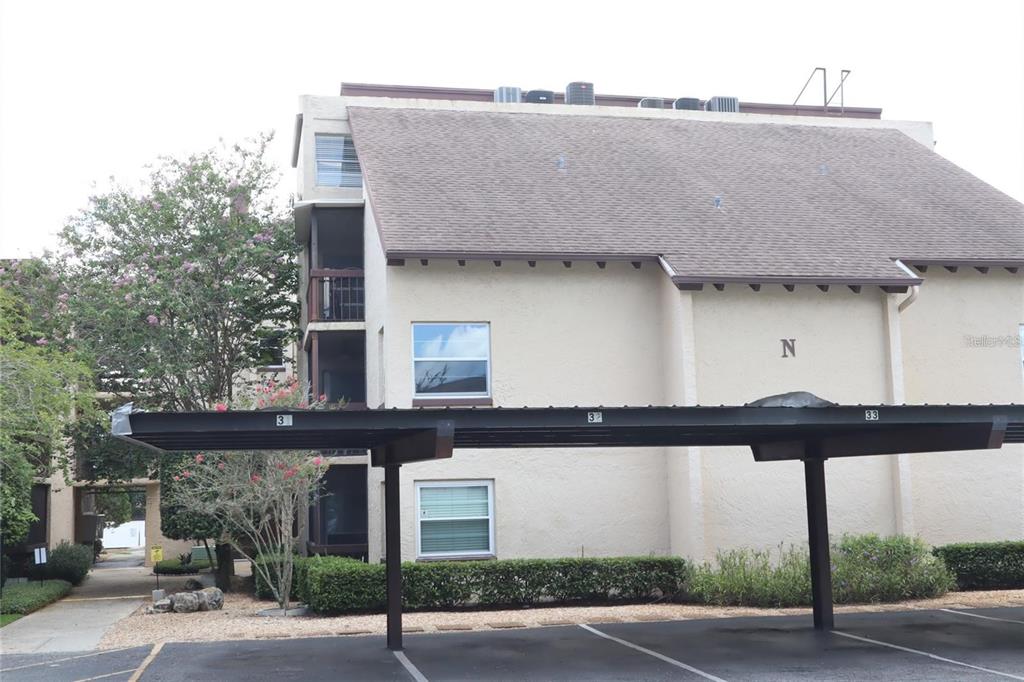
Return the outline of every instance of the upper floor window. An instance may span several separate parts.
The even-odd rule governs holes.
[[[490,397],[490,364],[489,325],[485,323],[413,323],[413,355],[415,395],[419,397]]]
[[[362,176],[354,145],[350,136],[344,135],[338,135],[316,134],[315,139],[316,167],[316,184],[320,186],[357,188],[362,186]]]

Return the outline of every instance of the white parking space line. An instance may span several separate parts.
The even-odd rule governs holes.
[[[971,664],[940,656],[927,652],[897,645],[856,635],[850,633],[833,630],[832,634],[857,640],[901,651],[919,655],[943,662],[992,674],[1012,679],[1024,681],[1024,677]]]
[[[84,658],[97,656],[124,651],[134,647],[124,647],[108,650],[57,659],[52,659],[40,662],[13,667],[0,669],[0,672],[8,672],[30,668],[44,666],[49,666],[62,662]]]
[[[394,655],[410,674],[416,682],[428,682],[427,678],[422,674],[419,670],[407,657],[402,651],[393,651]]]
[[[942,608],[941,611],[954,614],[968,616],[976,618],[994,621],[1020,624],[1024,626],[1024,620],[1018,620],[995,617],[964,611]]]
[[[132,673],[136,670],[134,668],[126,670],[104,674],[78,680],[75,682],[88,682]]]
[[[579,624],[579,627],[599,636],[627,647],[656,658],[679,668],[689,671],[706,679],[718,682],[727,682],[723,679],[674,659],[659,653],[605,633],[585,624]]]

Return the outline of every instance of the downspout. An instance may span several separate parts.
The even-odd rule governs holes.
[[[890,371],[891,398],[896,405],[906,401],[905,391],[902,352],[902,337],[900,316],[919,296],[919,285],[912,285],[908,296],[898,303],[894,313],[889,306],[886,321]],[[892,473],[894,485],[894,504],[897,515],[897,533],[913,535],[915,531],[912,488],[912,470],[909,456],[905,453],[896,455],[892,460]],[[917,279],[917,275],[898,259],[894,262],[908,275]]]
[[[908,296],[898,304],[898,312],[901,313],[915,302],[919,294],[920,285],[912,285]],[[917,275],[898,259],[894,262],[906,273],[912,277],[917,278]]]

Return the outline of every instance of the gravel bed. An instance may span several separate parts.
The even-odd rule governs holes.
[[[223,610],[188,614],[144,614],[144,607],[115,624],[101,640],[100,649],[148,645],[161,642],[240,640],[348,635],[384,634],[386,622],[384,614],[277,618],[259,617],[256,612],[272,606],[270,602],[256,600],[249,595],[227,594]],[[405,614],[403,622],[408,631],[427,632],[470,629],[499,629],[513,627],[540,627],[558,624],[700,619],[744,616],[809,614],[809,608],[749,608],[657,603],[608,606],[573,606],[513,609],[494,611],[419,612]],[[885,604],[837,606],[836,613],[919,609],[1024,606],[1024,590],[950,593],[942,598]]]

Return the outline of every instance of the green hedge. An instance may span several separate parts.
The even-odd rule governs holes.
[[[402,565],[404,606],[411,609],[454,608],[472,606],[517,606],[553,602],[623,601],[655,598],[677,599],[682,595],[691,571],[689,563],[678,557],[627,557],[623,558],[506,560],[488,561],[406,563]],[[383,610],[386,602],[385,570],[383,565],[336,557],[315,557],[307,560],[305,598],[310,608],[319,613]]]
[[[46,573],[49,578],[67,581],[76,586],[82,582],[93,565],[94,555],[91,545],[73,544],[63,541],[49,553],[46,564]]]
[[[951,575],[943,563],[935,558],[921,540],[904,536],[883,537],[868,535],[846,535],[831,545],[833,598],[836,603],[857,603],[888,602],[940,596],[955,586]],[[806,606],[811,604],[810,573],[807,549],[794,547],[775,554],[742,549],[719,553],[715,564],[706,564],[697,568],[689,586],[689,597],[699,603],[770,607],[787,607]]]
[[[1024,588],[1024,541],[1008,541],[1006,542],[972,543],[959,543],[936,547],[933,551],[948,567],[955,577],[960,590],[1001,589],[1015,589]]]
[[[156,563],[153,567],[153,572],[162,575],[191,575],[196,574],[201,570],[206,569],[210,567],[210,562],[205,560],[194,560],[189,563],[183,565],[179,559],[167,559]]]
[[[70,582],[63,580],[46,580],[41,582],[19,582],[5,585],[0,593],[0,613],[11,614],[27,614],[37,610],[63,597],[71,590],[72,586]]]
[[[291,598],[300,601],[305,601],[306,574],[309,558],[298,556],[294,556],[291,592]],[[271,576],[276,578],[276,571],[273,565],[267,566],[267,558],[261,555],[252,563],[252,574],[254,582],[255,593],[258,598],[265,599],[273,599],[274,597],[272,589],[263,578],[262,574],[256,568],[255,564],[258,563],[267,567]]]

